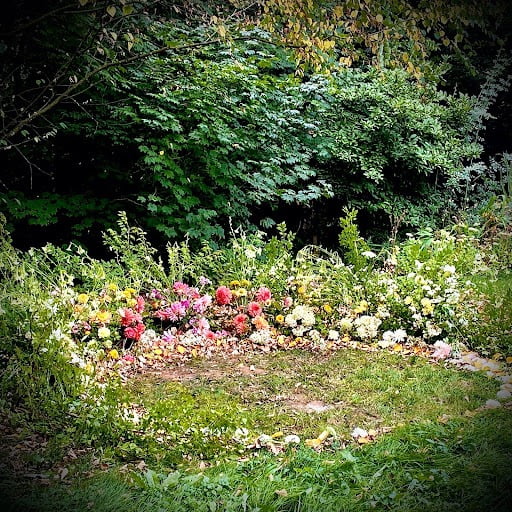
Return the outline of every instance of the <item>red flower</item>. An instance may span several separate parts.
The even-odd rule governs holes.
[[[235,331],[239,334],[241,334],[245,333],[248,329],[248,323],[247,325],[248,316],[242,313],[238,313],[233,319],[233,323]]]
[[[257,292],[256,295],[256,300],[261,303],[267,302],[271,300],[272,295],[270,289],[266,287],[260,287]]]
[[[121,317],[121,325],[125,327],[129,326],[137,322],[141,322],[142,318],[140,314],[136,313],[130,308],[121,308],[117,311]]]
[[[261,315],[262,311],[262,308],[260,304],[256,302],[250,302],[247,307],[247,311],[248,313],[251,317],[255,317]]]
[[[225,305],[230,303],[232,299],[232,293],[230,289],[228,287],[224,286],[220,286],[216,291],[216,292],[215,296],[218,303],[222,305]]]
[[[139,340],[142,334],[145,330],[145,325],[142,323],[138,323],[133,327],[126,327],[124,330],[124,336],[128,339],[133,339],[137,341]]]

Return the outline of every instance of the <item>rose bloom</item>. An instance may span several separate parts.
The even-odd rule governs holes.
[[[261,305],[259,303],[255,302],[250,302],[247,307],[247,311],[248,313],[251,317],[255,317],[261,315],[262,311]]]
[[[222,305],[225,305],[230,303],[232,299],[232,293],[230,289],[228,287],[224,286],[220,286],[216,291],[216,292],[215,296],[218,303]]]
[[[272,296],[271,293],[270,289],[266,287],[260,287],[257,292],[256,295],[256,300],[261,303],[270,301]]]

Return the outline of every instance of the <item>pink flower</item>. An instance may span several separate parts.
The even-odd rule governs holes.
[[[225,305],[230,303],[232,299],[232,293],[230,289],[228,287],[224,286],[220,286],[216,291],[216,292],[215,296],[218,303],[222,305]]]
[[[433,345],[436,349],[432,355],[433,358],[437,360],[442,359],[446,359],[451,353],[452,349],[450,345],[440,340],[436,341],[434,345]]]
[[[256,300],[261,303],[267,302],[271,300],[272,295],[270,289],[266,287],[260,287],[257,292],[256,295]]]
[[[125,354],[122,358],[122,360],[129,362],[134,362],[135,360],[134,356],[130,354]]]
[[[133,339],[137,341],[139,340],[142,334],[145,330],[145,325],[142,323],[138,323],[133,327],[126,327],[124,330],[124,336],[128,339]]]
[[[202,317],[195,319],[190,323],[192,324],[194,328],[193,330],[195,334],[204,335],[205,335],[209,332],[210,328],[209,322],[208,322],[206,318]]]
[[[242,334],[247,331],[248,327],[247,323],[248,317],[248,316],[242,313],[238,313],[233,319],[233,323],[235,331],[239,334]]]
[[[165,330],[167,331],[164,331],[161,338],[163,342],[169,343],[173,343],[176,341],[176,337],[174,333],[173,335],[173,332],[169,330]]]
[[[213,298],[209,295],[205,295],[201,297],[197,299],[196,299],[193,305],[193,310],[202,315],[211,304]]]
[[[283,299],[283,307],[288,308],[292,306],[293,302],[293,301],[292,297],[289,297],[289,296]]]
[[[138,296],[137,298],[137,302],[135,308],[135,309],[138,313],[142,313],[144,310],[145,305],[145,301],[143,297],[142,296]]]
[[[262,308],[260,304],[256,302],[250,302],[247,307],[247,311],[248,313],[251,317],[255,317],[261,315],[262,311]]]
[[[125,327],[129,326],[137,322],[141,322],[142,318],[139,313],[135,313],[132,309],[128,308],[121,308],[117,311],[121,317],[121,325]]]
[[[182,282],[175,282],[173,286],[173,290],[177,295],[181,295],[185,296],[188,294],[189,290],[189,286],[186,284]]]

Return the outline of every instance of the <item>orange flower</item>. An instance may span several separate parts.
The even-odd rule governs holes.
[[[266,319],[261,315],[260,315],[256,317],[251,321],[257,330],[261,330],[268,329],[269,325]]]

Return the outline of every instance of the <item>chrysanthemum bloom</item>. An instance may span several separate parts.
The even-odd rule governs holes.
[[[247,311],[248,313],[251,317],[255,317],[261,315],[262,311],[261,305],[259,303],[255,302],[250,302],[247,307]]]
[[[224,286],[220,286],[216,291],[216,292],[215,296],[218,303],[222,305],[225,305],[230,303],[232,299],[232,293],[230,289],[228,287]]]
[[[261,303],[264,303],[270,301],[272,296],[271,293],[270,289],[266,287],[260,287],[257,292],[256,295],[256,300]]]

